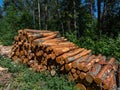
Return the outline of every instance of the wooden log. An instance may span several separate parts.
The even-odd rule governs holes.
[[[34,53],[30,53],[28,57],[28,59],[30,59],[34,58],[35,54]]]
[[[62,45],[57,44],[55,45],[54,45],[47,47],[46,51],[51,51],[51,49],[53,53],[56,53],[59,51],[56,49],[62,49],[70,47],[74,47],[76,45],[70,44],[72,45],[66,44],[60,44]],[[58,54],[56,54],[56,55],[57,55]]]
[[[28,35],[28,40],[31,41],[39,38],[46,37],[56,34],[60,35],[58,34],[60,33],[50,32],[48,33],[44,33],[32,34]]]
[[[72,68],[72,63],[68,63],[70,64],[65,64],[65,70],[68,71]]]
[[[32,34],[36,34],[47,33],[51,33],[53,31],[43,30],[29,30],[25,29],[27,30],[23,30],[21,34],[24,35],[28,36],[28,35]],[[57,32],[59,31],[54,31]]]
[[[29,60],[28,58],[24,58],[23,63],[27,65]]]
[[[101,54],[99,54],[96,58],[92,60],[87,63],[86,64],[83,68],[83,71],[86,72],[92,68],[95,62],[99,62],[101,59]]]
[[[97,63],[96,64],[95,63],[93,67],[89,72],[88,71],[86,76],[85,79],[88,83],[92,83],[95,77],[99,72],[101,69],[101,65]]]
[[[66,59],[65,60],[66,63],[69,63],[74,61],[80,58],[81,57],[91,53],[91,50],[84,50],[84,51],[74,56],[70,57]]]
[[[49,39],[49,40],[44,41],[46,42],[42,42],[42,44],[38,44],[38,46],[43,46],[47,47],[59,45],[75,45],[72,43],[67,41],[67,42],[64,40],[60,40]],[[57,39],[56,37],[55,39]]]
[[[79,48],[71,51],[69,50],[67,48],[66,51],[70,51],[70,52],[65,53],[60,56],[56,58],[56,62],[59,63],[64,64],[65,63],[65,59],[67,59],[67,58],[77,54],[83,51],[85,49],[83,48]],[[60,62],[63,61],[63,63]],[[65,51],[64,49],[63,51]]]
[[[112,77],[113,79],[115,74],[113,69],[110,74],[110,76],[109,74],[103,82],[103,87],[105,90],[110,88],[109,87],[109,86],[112,80]]]
[[[71,51],[75,49],[79,49],[78,48],[77,46],[72,46],[74,47],[67,47],[55,48],[54,52],[56,57],[57,56],[58,56],[67,52]]]
[[[56,37],[61,37],[56,35],[58,34],[53,34],[53,35],[46,37],[40,38],[33,40],[32,44],[33,42],[33,45],[37,46],[35,45],[39,45],[43,42],[47,40],[52,39]]]
[[[20,54],[19,49],[17,49],[15,53],[16,56],[19,56]]]
[[[117,88],[116,81],[114,68],[103,82],[104,85],[103,86],[104,89],[107,90],[116,90]],[[118,66],[114,65],[116,68],[117,70],[117,67]]]
[[[111,58],[108,63],[108,64],[103,67],[97,75],[94,80],[96,83],[100,85],[104,79],[105,79],[108,74],[108,72],[109,74],[112,69],[112,68],[111,64],[112,66],[115,60],[115,58]]]
[[[19,41],[19,36],[14,36],[14,40],[16,41]]]
[[[24,30],[18,30],[18,34],[23,34]]]
[[[74,75],[73,76],[74,80],[77,80],[79,76],[78,76],[76,72],[72,74]]]
[[[42,51],[44,50],[40,50],[36,52],[36,53],[37,58],[38,56],[42,56],[44,52]]]
[[[72,62],[72,66],[73,68],[77,68],[78,67],[78,63],[84,61],[86,61],[89,57],[91,55],[85,55],[87,56],[83,56],[76,60]]]
[[[112,69],[114,72],[115,73],[117,67],[114,63],[114,60],[110,60],[109,62],[105,62],[106,58],[101,58],[102,56],[100,58],[96,58],[96,56],[95,55],[91,55],[91,50],[87,50],[85,49],[79,48],[74,44],[71,42],[66,41],[67,39],[59,37],[59,32],[53,32],[45,30],[37,30],[25,29],[27,30],[22,30],[18,31],[19,35],[15,37],[15,48],[12,49],[13,53],[11,54],[11,58],[12,58],[16,61],[20,61],[16,58],[21,58],[21,62],[31,66],[32,68],[38,72],[45,69],[43,68],[45,67],[50,71],[54,69],[55,70],[59,69],[58,68],[62,70],[62,72],[65,71],[65,73],[68,73],[68,79],[71,80],[78,82],[81,82],[80,79],[86,81],[92,85],[94,84],[93,81],[98,84],[98,87],[103,81],[107,80],[106,77],[108,78],[108,75]],[[114,78],[110,78],[111,82],[109,84],[110,87],[109,88],[107,84],[107,88],[111,89],[111,88],[115,87],[115,84],[116,82]],[[83,88],[83,90],[86,90],[87,87],[83,86],[85,85],[87,86],[84,82],[84,85],[78,85],[78,87]],[[105,90],[106,88],[105,83],[103,83],[104,87]],[[56,61],[53,60],[57,59],[56,60]],[[96,88],[91,88],[94,89]]]
[[[76,86],[78,90],[86,90],[86,88],[83,84],[79,83],[76,85]]]
[[[78,70],[82,70],[86,63],[90,61],[95,58],[95,55],[90,56],[88,59],[83,59],[78,62],[77,64],[77,68]]]
[[[104,55],[101,60],[98,62],[97,63],[101,65],[106,65],[107,64],[106,59],[106,57]]]
[[[42,44],[48,46],[50,45],[48,44],[55,43],[55,45],[60,44],[72,44],[73,46],[73,43],[66,41],[66,39],[60,37],[58,38],[50,39],[43,42]]]
[[[12,58],[15,54],[15,52],[11,51],[9,55],[9,58],[12,59]]]
[[[85,72],[81,72],[79,76],[79,77],[81,80],[85,79],[86,75],[86,73]]]
[[[75,72],[79,75],[81,73],[80,70],[78,70]]]
[[[67,81],[74,81],[74,80],[73,76],[71,72],[69,72],[68,75],[67,79],[69,80]]]
[[[52,45],[54,46],[47,47],[45,51],[47,52],[51,51],[57,56],[60,54],[58,53],[60,49],[64,50],[65,52],[67,48],[78,47],[74,45],[75,46],[71,45],[73,46],[65,45]]]
[[[32,33],[46,33],[51,32],[53,31],[43,30],[39,30],[29,29],[25,29],[21,32]]]
[[[120,87],[120,65],[118,65],[118,71],[115,73],[117,74],[116,76],[117,80],[116,78],[117,82],[116,80],[117,83],[117,86]]]
[[[108,90],[117,90],[116,80],[115,75],[114,73],[113,76],[110,82]]]
[[[101,69],[101,65],[97,63],[95,64],[94,64],[90,70],[86,73],[86,78],[85,76],[86,83],[92,84],[91,83],[93,82],[94,78],[99,72]],[[101,57],[101,54],[100,56],[99,54],[97,58],[101,58],[100,57],[102,58],[99,60],[104,60],[106,58],[102,57]]]
[[[95,90],[91,87],[86,87],[86,90]]]
[[[72,74],[76,73],[76,69],[72,68],[71,71],[71,73],[74,73]]]

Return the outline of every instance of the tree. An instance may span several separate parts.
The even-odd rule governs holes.
[[[40,0],[38,0],[38,10],[39,22],[39,29],[41,29],[41,11],[40,8],[41,10],[41,5]]]
[[[103,8],[104,7],[102,12],[101,15],[102,13],[101,18],[101,28],[103,33],[108,35],[109,36],[113,36],[114,37],[118,35],[118,31],[120,30],[120,8],[119,4],[120,6],[120,1],[118,0],[104,0],[102,3],[104,4]]]
[[[2,14],[3,12],[2,7],[0,7],[0,18],[2,18]]]
[[[100,32],[101,24],[101,16],[100,18],[101,12],[101,0],[98,0],[97,3],[98,13],[97,11],[98,15],[98,29],[100,33],[101,36],[101,30]]]

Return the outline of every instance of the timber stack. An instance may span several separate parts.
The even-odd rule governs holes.
[[[71,42],[67,41],[67,39],[63,37],[61,37],[59,32],[57,31],[39,30],[25,29],[23,30],[19,30],[18,32],[18,36],[15,36],[14,39],[15,39],[14,44],[12,48],[12,50],[10,54],[10,58],[16,62],[21,63],[23,63],[30,67],[34,70],[38,72],[40,72],[46,70],[50,71],[52,76],[54,76],[56,72],[62,74],[68,74],[68,80],[70,81],[74,81],[77,83],[76,87],[77,87],[81,90],[115,90],[116,86],[116,81],[115,74],[117,70],[118,66],[116,62],[115,63],[115,58],[109,58],[109,59],[102,55],[101,54],[97,55],[93,55],[91,50],[88,50],[84,48],[79,48],[78,46]]]

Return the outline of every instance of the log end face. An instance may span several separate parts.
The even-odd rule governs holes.
[[[94,82],[93,81],[93,77],[91,75],[87,75],[86,77],[86,81],[90,83]]]
[[[76,86],[77,90],[86,90],[86,87],[82,84],[78,83]]]
[[[102,83],[102,79],[98,78],[95,78],[94,80],[96,84],[100,85]]]

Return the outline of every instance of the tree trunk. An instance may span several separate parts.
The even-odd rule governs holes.
[[[100,31],[101,23],[100,17],[101,11],[101,0],[99,0],[97,1],[98,13],[98,28],[100,36],[101,36],[101,29]]]
[[[40,0],[38,0],[38,11],[39,23],[39,29],[41,29],[41,16],[39,15],[41,15],[40,11],[41,13],[40,8]]]
[[[48,19],[47,21],[48,17],[47,19],[48,15],[48,7],[47,3],[48,5],[47,0],[45,0],[45,28],[47,31],[48,27]]]
[[[32,5],[34,6],[32,6],[33,8],[32,12],[33,20],[33,26],[35,30],[35,11],[34,4],[34,0],[33,0]]]
[[[75,0],[73,1],[74,9],[74,30],[78,29],[77,28],[76,21],[76,7],[75,9],[76,4]]]

